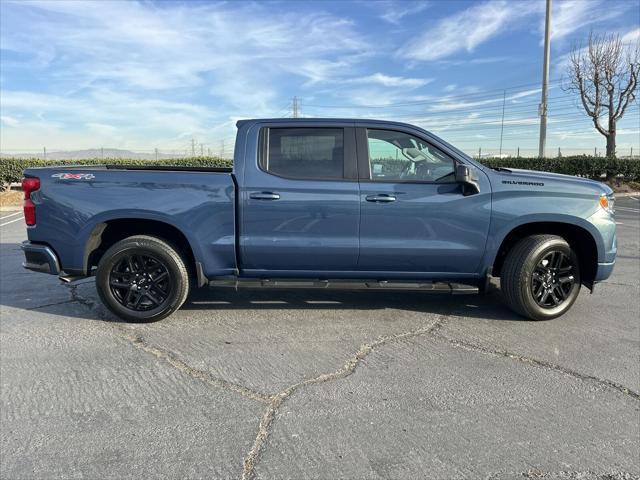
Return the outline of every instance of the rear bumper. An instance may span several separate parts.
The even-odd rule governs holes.
[[[28,241],[24,241],[21,246],[25,256],[25,260],[23,263],[23,267],[30,270],[52,274],[59,275],[61,271],[59,260],[54,251],[49,246],[41,244],[35,244]]]

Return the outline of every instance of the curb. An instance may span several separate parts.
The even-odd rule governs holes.
[[[0,206],[0,212],[11,212],[18,211],[22,210],[23,207],[20,205],[11,205],[7,206]]]
[[[614,192],[614,196],[617,198],[628,197],[640,197],[640,192],[630,192],[618,193]]]

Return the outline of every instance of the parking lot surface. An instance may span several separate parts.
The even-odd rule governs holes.
[[[437,296],[420,293],[315,291],[261,291],[203,290],[195,292],[180,311],[159,323],[136,325],[119,322],[101,307],[91,278],[67,287],[55,277],[22,270],[19,244],[27,237],[20,213],[0,212],[0,478],[327,478],[487,478],[619,479],[640,477],[640,199],[626,198],[617,201],[618,259],[614,275],[591,295],[584,287],[576,304],[566,316],[547,322],[528,322],[503,307],[497,288],[482,296]]]

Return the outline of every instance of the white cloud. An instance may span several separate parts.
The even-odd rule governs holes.
[[[433,79],[429,78],[420,79],[418,78],[408,78],[396,76],[391,76],[380,73],[375,73],[375,74],[352,80],[355,83],[369,83],[378,84],[387,87],[395,87],[413,89],[421,87],[433,81]]]
[[[21,149],[44,145],[51,149],[88,148],[103,145],[133,149],[148,148],[152,145],[164,148],[177,148],[187,144],[185,139],[194,135],[201,138],[211,132],[215,125],[215,116],[206,108],[198,105],[147,98],[141,95],[101,89],[95,89],[87,98],[71,98],[59,95],[40,94],[31,92],[2,90],[2,111],[19,109],[30,112],[31,116],[18,124],[2,126],[0,137],[3,149]],[[153,143],[148,138],[154,138]],[[156,140],[162,138],[161,143]]]
[[[621,15],[628,9],[629,5],[600,0],[562,0],[554,3],[551,18],[551,36],[552,40],[557,40],[567,36],[579,30],[584,30],[588,25],[609,20]],[[541,18],[540,29],[542,35],[541,44],[543,44],[544,26],[544,17]]]
[[[633,30],[625,34],[621,37],[621,41],[626,44],[634,44],[638,42],[640,42],[640,28]]]
[[[50,95],[4,90],[0,99],[3,116],[22,119],[23,125],[51,123],[51,131],[18,132],[17,128],[2,128],[3,148],[20,148],[27,137],[38,140],[35,132],[46,133],[55,141],[53,133],[56,128],[76,129],[82,142],[113,136],[113,143],[122,141],[117,131],[111,131],[104,125],[116,125],[144,148],[161,138],[167,144],[195,135],[202,139],[233,135],[234,129],[231,118],[269,116],[282,109],[282,96],[297,93],[284,91],[292,74],[306,80],[309,84],[358,74],[356,66],[368,53],[369,46],[349,20],[319,11],[302,14],[286,11],[274,12],[271,7],[254,3],[219,3],[75,2],[46,0],[38,2],[3,4],[2,27],[2,47],[10,53],[11,63],[2,60],[3,69],[30,71],[46,82]],[[225,125],[213,131],[212,125]]]
[[[4,116],[0,116],[0,122],[10,127],[14,127],[19,125],[20,121],[14,117],[3,115]]]
[[[428,61],[441,59],[461,51],[471,52],[479,45],[513,26],[512,21],[539,9],[537,4],[526,2],[508,2],[504,0],[491,0],[468,8],[438,21],[434,27],[427,28],[425,32],[399,50],[398,54],[402,57],[417,60]]]
[[[393,0],[389,1],[383,1],[373,2],[371,5],[381,9],[380,18],[395,25],[399,25],[404,18],[408,16],[410,17],[423,11],[429,6],[429,2],[425,1],[406,1]]]

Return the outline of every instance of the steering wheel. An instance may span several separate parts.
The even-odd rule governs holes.
[[[431,181],[432,179],[432,171],[429,164],[424,160],[422,160],[415,163],[416,175],[415,174],[416,179],[420,180]]]
[[[399,176],[400,179],[405,179],[409,177],[409,171],[411,166],[411,162],[408,162],[405,167],[404,166]]]

